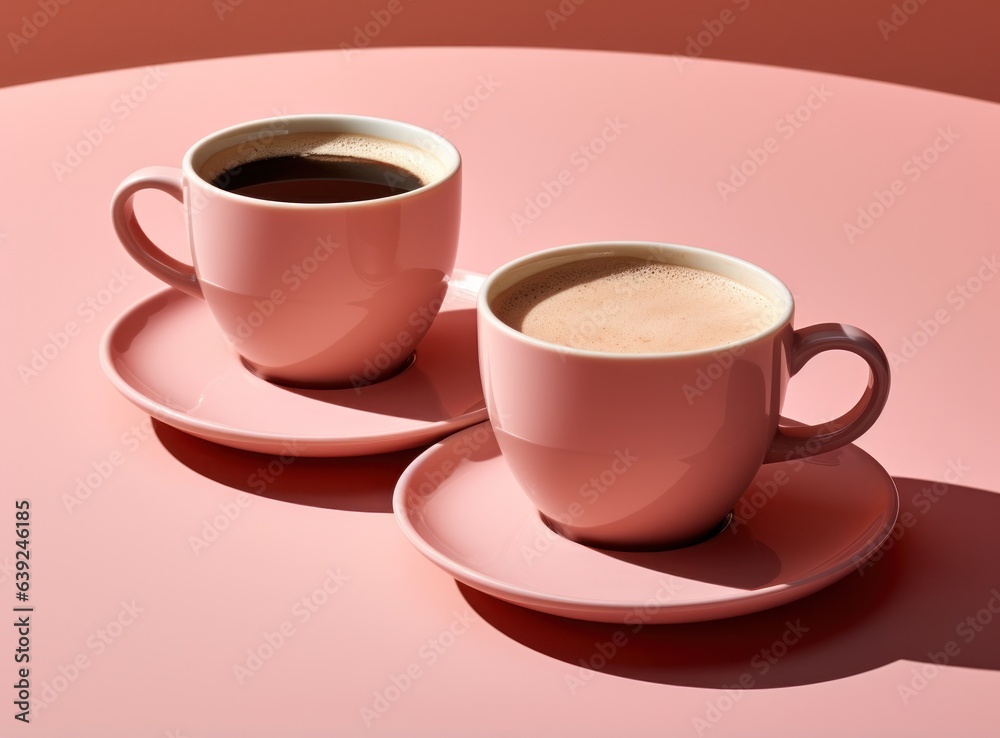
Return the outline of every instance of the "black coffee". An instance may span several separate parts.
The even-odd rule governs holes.
[[[306,155],[281,156],[248,162],[225,171],[215,177],[212,184],[233,193],[264,200],[304,203],[330,203],[363,201],[386,197],[411,191],[420,187],[423,183],[417,175],[396,165],[369,159],[311,154]]]
[[[199,168],[199,175],[219,188],[242,195],[263,200],[299,203],[334,203],[370,200],[405,193],[437,180],[444,174],[443,166],[437,158],[413,145],[362,134],[311,132],[283,133],[271,136],[264,132],[258,137],[221,150],[209,157]]]

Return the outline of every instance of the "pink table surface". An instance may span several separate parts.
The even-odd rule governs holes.
[[[0,250],[3,310],[3,503],[0,514],[0,601],[11,622],[15,591],[14,500],[31,500],[31,688],[36,704],[28,727],[14,721],[16,628],[1,628],[2,735],[75,736],[591,735],[995,735],[1000,672],[1000,550],[1000,484],[998,359],[1000,107],[975,100],[848,78],[750,65],[620,53],[457,48],[311,52],[215,60],[89,75],[0,90]],[[783,277],[797,298],[799,325],[835,320],[864,326],[895,356],[892,395],[881,421],[859,443],[896,477],[906,525],[876,564],[805,600],[768,612],[712,623],[644,628],[597,670],[583,668],[619,628],[540,615],[459,587],[404,540],[389,510],[394,480],[418,450],[370,458],[294,461],[260,494],[254,475],[274,458],[217,447],[151,422],[112,388],[97,363],[97,345],[110,320],[161,285],[131,262],[113,235],[107,205],[117,182],[140,165],[177,164],[188,145],[208,132],[245,119],[299,112],[350,112],[399,118],[440,130],[463,151],[467,178],[459,266],[485,272],[516,256],[548,246],[601,239],[659,240],[723,250],[751,260]],[[865,382],[860,361],[824,355],[792,382],[785,414],[808,422],[831,418],[852,403]],[[155,192],[138,203],[152,233],[185,255],[180,211]],[[80,505],[66,505],[82,477],[112,461],[110,474]],[[227,510],[231,523],[197,552],[191,540]],[[63,344],[36,376],[22,370],[52,342]]]

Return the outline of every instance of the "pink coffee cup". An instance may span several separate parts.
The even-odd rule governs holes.
[[[492,272],[482,287],[477,304],[480,364],[487,408],[502,454],[516,480],[553,530],[583,544],[612,549],[655,549],[676,547],[701,540],[720,528],[763,464],[823,453],[852,442],[872,426],[886,402],[890,381],[887,357],[871,335],[851,326],[835,323],[793,329],[793,296],[780,280],[757,266],[733,257],[696,248],[652,243],[593,243],[554,248],[518,259]],[[742,340],[710,349],[646,354],[612,353],[567,347],[530,337],[503,322],[494,312],[495,299],[508,288],[545,269],[600,256],[629,256],[719,273],[755,289],[775,305],[779,317]],[[854,408],[824,426],[786,426],[779,423],[786,383],[814,355],[835,348],[860,355],[870,367],[869,385]]]
[[[127,176],[114,194],[111,209],[116,232],[128,253],[142,266],[168,284],[206,301],[213,317],[249,369],[266,380],[302,387],[359,387],[390,377],[404,368],[439,310],[456,259],[461,205],[461,164],[459,152],[442,136],[406,123],[369,117],[342,115],[299,115],[248,122],[213,133],[190,147],[179,168],[149,167]],[[399,194],[363,201],[324,203],[262,200],[228,191],[210,182],[204,169],[213,155],[234,149],[239,152],[257,150],[290,135],[312,133],[368,136],[403,145],[416,169],[430,173],[421,187]],[[168,255],[147,237],[134,214],[133,195],[146,188],[160,189],[183,203],[193,267]]]

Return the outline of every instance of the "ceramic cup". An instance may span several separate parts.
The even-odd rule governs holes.
[[[695,248],[653,243],[594,243],[555,248],[517,259],[489,275],[482,288],[477,305],[481,373],[490,420],[508,468],[550,527],[567,538],[596,547],[629,550],[651,550],[676,547],[699,541],[720,529],[762,465],[826,452],[855,440],[873,424],[885,404],[890,383],[887,357],[872,337],[853,326],[833,323],[793,329],[793,296],[783,283],[761,268],[734,257]],[[636,257],[716,272],[757,290],[777,306],[779,318],[744,340],[705,350],[647,354],[608,353],[568,348],[529,337],[499,320],[492,307],[498,295],[532,274],[569,262],[611,255]],[[786,426],[778,423],[787,381],[818,353],[834,349],[853,352],[869,363],[870,377],[867,389],[852,411],[823,426]]]
[[[456,257],[461,206],[461,164],[458,150],[441,136],[406,123],[369,117],[338,115],[302,115],[253,121],[219,131],[194,144],[185,154],[181,168],[152,167],[139,170],[124,180],[112,199],[112,220],[122,244],[138,263],[166,283],[205,301],[219,326],[251,371],[269,381],[303,387],[358,387],[390,377],[404,367],[439,310]],[[417,165],[435,174],[416,190],[372,200],[321,204],[263,200],[229,192],[208,182],[202,172],[210,156],[233,146],[248,151],[294,132],[362,134],[416,146]],[[164,191],[183,203],[193,266],[172,258],[147,238],[134,214],[133,195],[147,187]]]

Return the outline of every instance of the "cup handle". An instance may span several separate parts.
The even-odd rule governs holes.
[[[114,228],[125,249],[134,260],[152,274],[168,284],[193,296],[204,299],[201,287],[193,267],[168,255],[152,242],[142,229],[134,214],[133,197],[137,191],[147,188],[157,189],[166,192],[182,203],[184,199],[181,169],[170,167],[147,167],[134,172],[121,183],[112,198],[111,209]]]
[[[853,326],[837,323],[825,323],[794,331],[791,353],[790,376],[794,376],[811,358],[824,351],[837,349],[849,351],[861,357],[868,363],[870,371],[868,385],[862,397],[852,409],[838,418],[822,425],[798,426],[779,426],[771,447],[764,459],[765,463],[778,462],[820,454],[850,443],[869,429],[880,414],[887,400],[890,383],[889,362],[883,350],[871,335]]]

